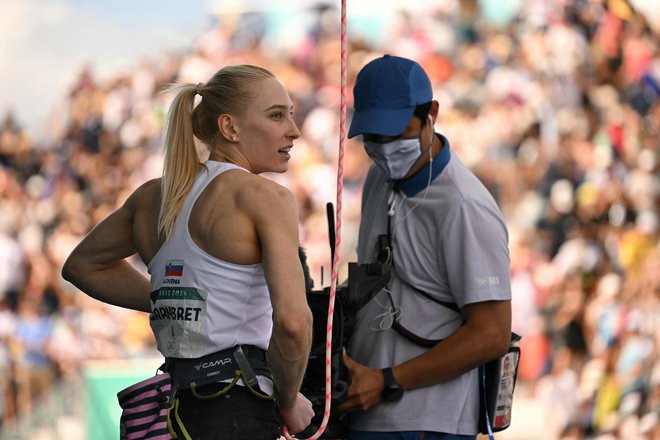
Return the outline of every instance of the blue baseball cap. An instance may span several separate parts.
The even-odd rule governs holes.
[[[413,115],[416,106],[430,102],[433,98],[431,82],[425,71],[417,62],[404,58],[387,54],[366,64],[357,75],[354,90],[354,112],[348,134],[348,138],[367,133],[389,136],[395,136],[403,132]]]

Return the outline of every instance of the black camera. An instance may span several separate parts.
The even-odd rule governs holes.
[[[305,374],[300,392],[312,402],[315,415],[306,430],[296,436],[303,438],[307,438],[317,432],[322,422],[325,410],[326,388],[326,360],[327,324],[330,293],[330,288],[319,291],[308,291],[307,300],[313,315],[313,328],[312,345]],[[331,355],[330,359],[331,375],[330,387],[331,401],[331,409],[330,416],[321,439],[344,439],[347,432],[347,421],[336,411],[336,407],[342,400],[348,388],[350,380],[348,372],[342,361],[342,349],[348,345],[347,319],[342,298],[345,294],[346,288],[337,288],[333,317]]]
[[[349,273],[347,283],[337,287],[334,306],[330,363],[331,371],[330,383],[331,409],[329,418],[321,439],[344,439],[348,429],[348,418],[336,411],[336,407],[343,399],[350,383],[350,376],[342,360],[342,350],[349,347],[357,312],[371,297],[376,292],[386,285],[390,277],[390,265],[375,263],[364,265],[349,262]],[[326,367],[327,325],[330,296],[330,286],[320,290],[312,290],[312,283],[308,281],[307,300],[313,315],[313,327],[312,346],[305,375],[302,382],[301,391],[312,403],[315,414],[309,426],[297,436],[306,438],[316,433],[322,422],[325,410],[326,386]],[[303,249],[300,256],[307,279],[310,280]]]
[[[359,265],[355,263],[348,263],[348,280],[336,287],[332,331],[332,341],[330,361],[331,372],[330,383],[331,411],[324,431],[320,438],[337,440],[345,438],[348,430],[348,417],[339,413],[336,408],[345,396],[350,382],[350,375],[343,362],[342,350],[349,347],[358,310],[371,299],[374,294],[387,285],[391,276],[391,267],[388,262]],[[312,345],[304,378],[300,390],[312,403],[315,415],[310,424],[303,432],[297,435],[301,438],[308,438],[317,432],[322,422],[325,411],[326,389],[326,362],[327,326],[331,289],[328,287],[315,291],[303,247],[299,247],[299,256],[305,277],[307,300],[313,316],[313,328]],[[326,207],[328,220],[331,261],[334,262],[335,241],[334,210],[332,203],[328,203]],[[380,244],[381,249],[380,253],[389,254],[389,238]]]

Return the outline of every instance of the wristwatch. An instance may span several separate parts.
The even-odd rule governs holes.
[[[388,367],[381,370],[383,374],[384,382],[384,386],[382,391],[381,396],[382,401],[392,402],[397,401],[402,397],[403,393],[403,389],[396,381],[393,375],[392,368]]]

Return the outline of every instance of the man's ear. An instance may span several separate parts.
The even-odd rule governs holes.
[[[437,100],[433,100],[432,99],[431,104],[428,114],[432,117],[434,124],[436,119],[439,112],[439,103]]]
[[[238,142],[238,133],[235,126],[235,119],[231,115],[227,114],[222,114],[218,116],[218,127],[219,131],[223,137],[227,140],[231,142]]]

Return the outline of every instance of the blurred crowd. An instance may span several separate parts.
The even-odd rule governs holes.
[[[431,7],[399,12],[378,29],[377,39],[349,26],[347,101],[349,122],[353,79],[362,65],[385,52],[418,60],[430,74],[441,111],[435,128],[449,138],[454,152],[475,171],[495,197],[509,225],[512,269],[514,330],[523,336],[518,386],[545,407],[544,433],[529,438],[646,440],[659,437],[660,389],[660,248],[658,240],[660,121],[660,20],[657,2],[614,0],[534,0],[515,2],[442,0]],[[94,75],[94,66],[84,66],[48,121],[48,140],[36,143],[20,125],[20,115],[7,114],[0,121],[0,428],[31,412],[37,398],[59,378],[80,375],[83,362],[92,359],[136,358],[157,355],[146,314],[106,306],[80,293],[60,277],[61,264],[78,241],[140,184],[161,174],[162,165],[162,127],[172,96],[158,92],[170,82],[204,82],[222,65],[242,63],[258,64],[272,70],[290,91],[302,136],[295,143],[288,173],[269,176],[291,189],[299,201],[301,238],[317,289],[330,284],[330,251],[326,203],[335,203],[340,119],[340,33],[338,9],[321,4],[305,12],[311,18],[300,36],[277,44],[270,40],[265,12],[241,11],[217,15],[217,22],[185,51],[158,54],[102,81]],[[363,177],[370,163],[358,139],[346,141],[343,168],[341,278],[354,255]]]

